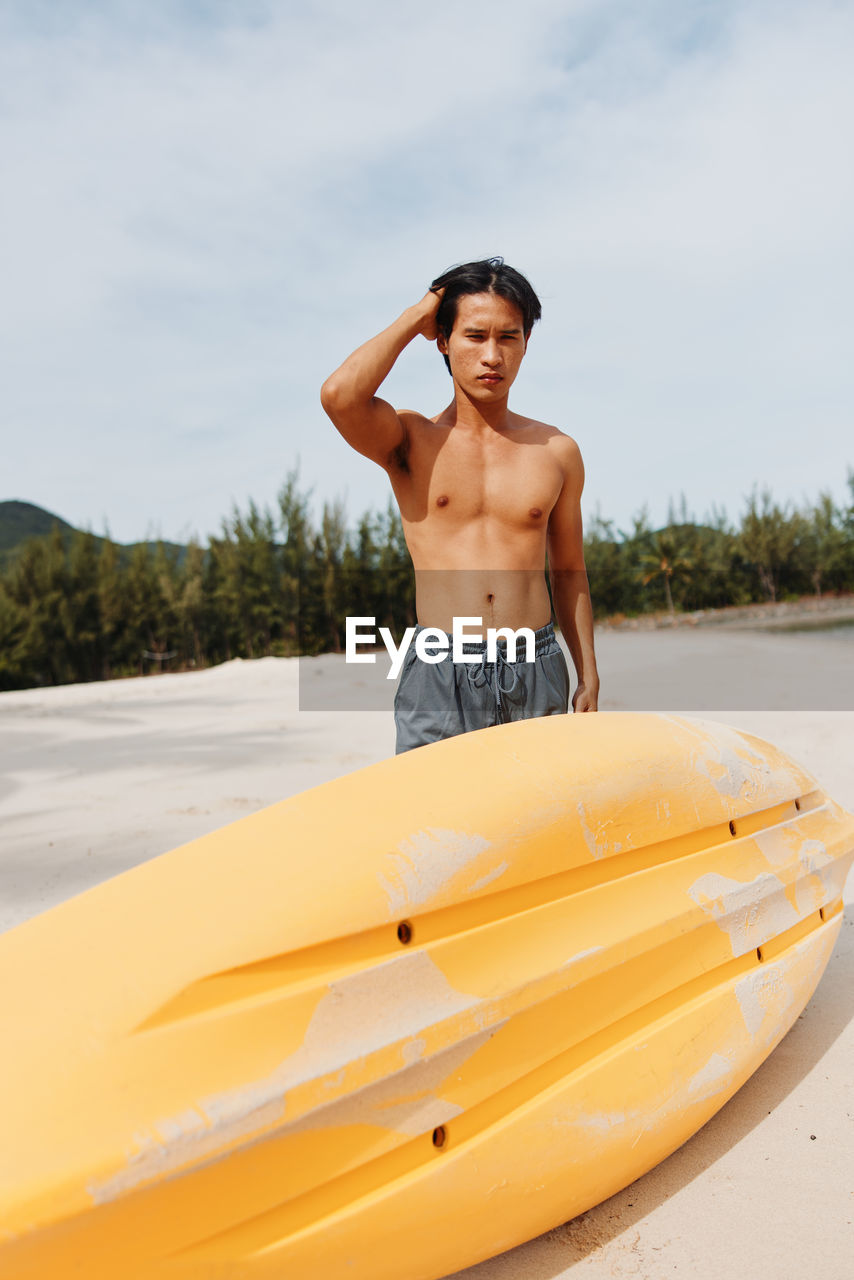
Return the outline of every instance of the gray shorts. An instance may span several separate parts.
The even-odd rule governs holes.
[[[454,663],[450,651],[436,664],[425,663],[417,657],[414,636],[403,662],[394,701],[397,754],[425,744],[500,723],[568,712],[570,685],[567,664],[550,622],[535,632],[535,656],[533,662],[525,662],[525,646],[520,642],[517,662],[508,662],[505,642],[499,641],[495,663],[487,662],[486,643],[465,642],[463,652],[478,655],[477,662]],[[426,628],[417,626],[416,635]]]

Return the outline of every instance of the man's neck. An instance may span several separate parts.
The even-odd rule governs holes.
[[[460,389],[456,387],[454,400],[440,416],[441,419],[456,427],[473,432],[500,431],[508,428],[511,423],[511,414],[506,396],[500,400],[487,404],[476,402]]]

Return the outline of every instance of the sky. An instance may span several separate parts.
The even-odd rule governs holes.
[[[400,5],[399,0],[316,0],[311,5],[257,0],[0,0],[0,498],[26,499],[123,542],[154,535],[176,540],[215,533],[233,505],[271,504],[294,466],[316,506],[343,497],[351,520],[388,502],[388,477],[339,438],[319,405],[319,385],[353,348],[391,322],[449,264],[500,254],[531,279],[544,308],[510,399],[513,409],[556,425],[579,441],[587,470],[583,509],[626,530],[642,507],[658,525],[682,496],[695,519],[722,507],[735,520],[753,489],[801,506],[827,490],[841,503],[854,457],[853,169],[849,134],[854,112],[854,5],[848,0],[535,0],[520,3]],[[403,354],[381,393],[398,407],[435,414],[451,400],[451,383],[437,350],[419,337]]]

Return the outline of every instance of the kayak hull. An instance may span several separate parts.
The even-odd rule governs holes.
[[[766,1058],[800,1013],[820,980],[842,923],[842,888],[854,853],[854,822],[800,768],[769,744],[721,726],[650,714],[547,718],[486,730],[399,757],[294,797],[109,881],[0,938],[2,1020],[15,1050],[1,1066],[0,1270],[9,1280],[58,1274],[108,1280],[299,1277],[432,1280],[519,1243],[593,1206],[651,1168],[705,1123]]]

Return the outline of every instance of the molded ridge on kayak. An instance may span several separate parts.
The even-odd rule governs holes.
[[[0,1062],[0,1268],[4,1280],[84,1275],[87,1280],[317,1280],[432,1280],[512,1246],[591,1207],[651,1168],[704,1124],[765,1059],[802,1011],[827,963],[842,922],[842,888],[854,853],[854,821],[799,767],[768,743],[720,725],[657,715],[612,714],[532,720],[469,734],[374,765],[272,806],[113,879],[0,937],[0,1017],[6,1049]]]

